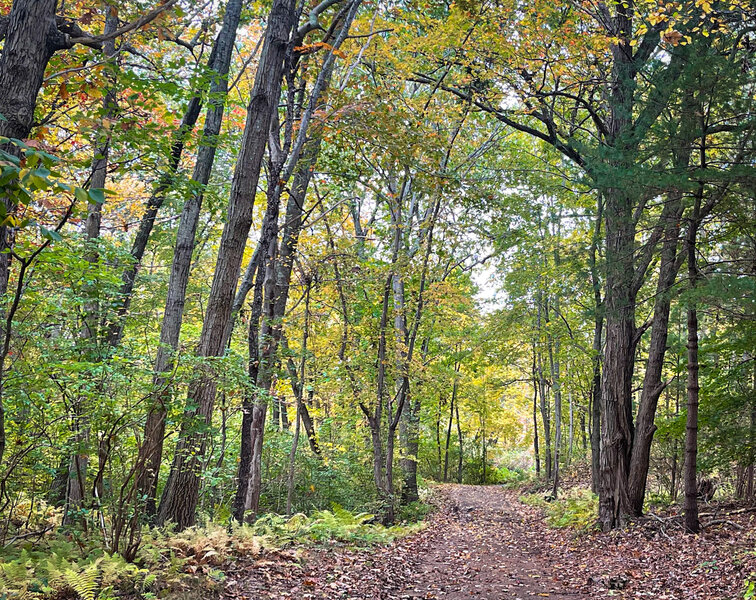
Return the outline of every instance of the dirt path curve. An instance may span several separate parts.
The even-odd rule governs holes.
[[[399,594],[400,598],[433,598],[453,600],[476,597],[488,600],[548,597],[554,599],[580,599],[592,597],[567,588],[561,580],[569,578],[559,576],[564,567],[550,558],[548,545],[537,533],[542,530],[528,511],[517,510],[523,508],[512,493],[498,487],[448,485],[438,489],[447,497],[450,509],[446,517],[434,522],[431,533],[434,542],[425,546],[426,552],[419,559],[413,579]]]

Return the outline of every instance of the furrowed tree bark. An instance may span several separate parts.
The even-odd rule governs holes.
[[[601,296],[601,286],[598,272],[597,261],[598,247],[603,216],[603,198],[599,195],[597,206],[597,213],[590,251],[590,259],[591,281],[594,297],[594,332],[592,344],[592,361],[591,406],[591,475],[592,491],[597,494],[599,490],[600,461],[601,413],[601,368],[603,321],[603,302]]]
[[[606,341],[603,365],[601,397],[601,434],[599,496],[599,522],[605,531],[623,524],[624,516],[630,513],[631,505],[626,486],[633,436],[631,398],[635,337],[635,292],[633,288],[635,269],[634,259],[635,245],[634,207],[636,199],[626,187],[613,187],[610,181],[602,182],[601,194],[605,203],[605,292],[604,297],[606,332]],[[632,127],[635,69],[629,43],[633,33],[633,8],[615,1],[611,27],[617,40],[611,47],[612,61],[610,77],[610,113],[608,121],[608,145],[616,151],[610,165],[617,175],[632,172],[633,162],[628,156],[631,152],[626,139]]]
[[[621,525],[626,515],[631,514],[632,506],[627,491],[627,484],[634,431],[631,402],[632,377],[635,345],[635,293],[633,289],[633,272],[634,236],[632,200],[622,189],[611,189],[605,194],[606,202],[606,291],[605,295],[606,343],[604,357],[601,396],[600,500],[599,509],[599,519],[605,531]]]
[[[0,136],[21,139],[28,137],[32,127],[37,96],[42,84],[45,70],[52,53],[48,44],[48,35],[55,27],[55,0],[16,0],[11,9],[0,61],[0,113],[4,118],[0,123]],[[0,228],[0,298],[5,298],[8,291],[11,265],[11,250],[14,243],[12,228],[2,224]],[[0,466],[3,461],[6,443],[5,432],[5,413],[3,399],[5,373],[0,371]],[[3,197],[5,211],[9,216],[16,210],[9,198]],[[3,150],[17,154],[16,146],[4,145]],[[6,333],[3,326],[0,330],[0,338],[4,338]],[[3,306],[0,323],[4,321],[5,311]]]
[[[225,348],[225,331],[230,317],[233,299],[247,237],[251,226],[256,191],[273,113],[277,106],[282,84],[283,65],[294,21],[294,3],[290,0],[274,0],[268,22],[261,57],[249,103],[244,135],[232,182],[227,220],[221,239],[213,281],[197,353],[199,357],[209,358],[219,356]],[[201,458],[204,454],[206,437],[204,430],[210,425],[216,388],[214,376],[210,367],[206,367],[189,389],[185,414],[168,482],[163,494],[158,512],[158,523],[174,521],[180,529],[194,524],[199,494]]]
[[[139,451],[138,461],[142,466],[136,477],[138,496],[145,498],[144,511],[149,519],[154,519],[157,511],[156,501],[159,470],[161,466],[167,405],[172,396],[170,377],[179,340],[192,256],[204,189],[210,179],[223,119],[228,82],[227,78],[242,7],[242,0],[228,0],[222,27],[215,42],[209,67],[212,73],[206,119],[192,176],[195,188],[183,207],[177,231],[169,282],[160,334],[160,341],[154,367],[152,404],[149,408],[145,424],[143,443]],[[139,245],[143,253],[156,213],[170,184],[166,179],[163,189],[153,196],[140,226],[141,241],[135,241],[131,253],[137,260],[142,257],[134,254],[133,249]],[[196,120],[195,109],[190,106],[173,147],[170,168],[176,169],[182,152],[184,137]],[[134,278],[125,273],[122,294],[125,289],[129,298],[133,288]],[[124,324],[120,322],[116,333],[110,332],[111,343],[120,337]],[[199,94],[192,99],[199,112]],[[128,310],[128,303],[120,307]]]

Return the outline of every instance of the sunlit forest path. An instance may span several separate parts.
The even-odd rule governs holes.
[[[548,597],[578,599],[595,597],[583,593],[571,578],[567,565],[549,556],[555,545],[541,514],[517,500],[517,493],[497,486],[443,485],[435,488],[440,508],[429,520],[427,527],[419,533],[388,545],[366,550],[357,550],[338,547],[307,552],[300,555],[285,552],[247,563],[242,561],[231,575],[224,599],[239,600],[256,598],[379,599],[435,598],[456,599],[475,597],[488,600]],[[564,560],[565,554],[561,551],[554,554]]]
[[[565,566],[557,564],[548,554],[549,547],[542,535],[542,520],[517,501],[513,493],[499,487],[453,485],[442,488],[441,492],[448,500],[449,514],[443,523],[434,523],[436,541],[420,559],[415,583],[404,591],[408,597],[457,599],[475,597],[490,599],[543,597],[556,598],[587,598],[591,597],[569,589],[563,579]]]

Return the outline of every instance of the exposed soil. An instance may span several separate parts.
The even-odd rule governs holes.
[[[453,600],[478,596],[487,599],[546,597],[558,599],[579,599],[591,597],[570,588],[558,575],[563,567],[548,555],[547,549],[535,539],[542,526],[540,516],[531,513],[506,490],[494,487],[453,485],[443,489],[449,501],[447,506],[450,514],[436,533],[436,542],[420,560],[415,582],[404,588],[408,596],[420,598],[446,598]]]
[[[712,527],[700,536],[688,536],[661,520],[639,524],[629,530],[607,534],[595,533],[578,537],[571,530],[556,530],[547,526],[541,510],[519,503],[517,492],[495,487],[448,485],[438,487],[440,506],[423,531],[386,546],[357,550],[339,546],[316,549],[292,550],[269,554],[255,561],[241,559],[227,571],[229,578],[223,597],[229,600],[286,599],[372,599],[381,600],[417,598],[458,600],[468,598],[521,600],[546,597],[554,599],[623,598],[722,600],[742,597],[743,581],[756,567],[752,551],[756,540],[753,514],[742,515],[732,528]]]

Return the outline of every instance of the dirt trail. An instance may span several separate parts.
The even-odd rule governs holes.
[[[519,503],[515,493],[495,486],[444,485],[436,488],[441,497],[442,508],[429,519],[428,527],[419,533],[391,544],[370,549],[356,550],[340,546],[324,549],[310,549],[301,554],[294,549],[255,561],[241,561],[230,574],[223,600],[302,599],[397,600],[414,598],[455,600],[465,598],[524,600],[531,598],[573,599],[600,598],[604,595],[588,595],[569,587],[569,570],[549,556],[552,545],[545,537],[542,516]],[[556,554],[569,565],[562,551]]]
[[[450,510],[445,517],[432,524],[434,543],[426,547],[415,569],[414,580],[404,587],[398,597],[458,599],[476,597],[488,600],[548,597],[554,599],[580,599],[592,597],[567,588],[561,581],[568,578],[559,575],[565,568],[549,556],[548,545],[539,535],[538,518],[523,510],[510,493],[498,487],[450,485],[443,487],[441,492],[449,499]]]

